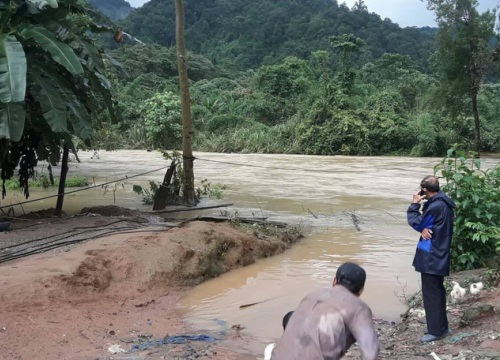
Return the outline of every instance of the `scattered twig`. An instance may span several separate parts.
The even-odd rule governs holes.
[[[37,324],[34,320],[33,322],[33,318],[32,320],[28,315],[28,318],[32,323]]]
[[[351,217],[354,225],[357,231],[361,231],[361,229],[359,225],[359,219],[357,215],[353,212],[352,214],[351,212]]]
[[[263,209],[262,208],[257,198],[257,197],[254,196],[255,200],[258,205],[261,212],[261,216],[264,217]]]
[[[406,294],[407,283],[403,284],[401,282],[399,279],[399,276],[396,276],[396,279],[401,289],[401,294],[396,290],[395,289],[394,294],[404,305],[408,305],[409,304],[409,300]]]
[[[313,217],[317,219],[319,217],[317,215],[312,212],[308,207],[307,210]]]

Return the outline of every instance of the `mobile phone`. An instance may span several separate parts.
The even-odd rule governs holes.
[[[418,194],[420,196],[424,196],[425,194],[425,193],[424,189],[421,189]]]

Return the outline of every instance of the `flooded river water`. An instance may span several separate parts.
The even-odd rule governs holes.
[[[419,278],[411,264],[418,235],[406,224],[406,209],[423,176],[433,173],[433,166],[440,160],[436,158],[312,156],[196,153],[195,176],[198,182],[206,178],[212,183],[225,183],[224,201],[233,202],[234,206],[226,210],[244,217],[264,217],[293,224],[301,228],[307,236],[283,254],[228,273],[195,287],[179,304],[187,321],[200,329],[217,330],[235,324],[241,324],[248,338],[246,351],[257,354],[268,344],[281,335],[281,319],[286,312],[293,310],[304,295],[313,289],[330,286],[337,266],[347,260],[358,262],[367,270],[368,277],[365,291],[362,297],[371,307],[376,317],[396,322],[404,309],[402,298],[419,289]],[[70,162],[70,175],[85,175],[99,183],[156,169],[169,164],[158,153],[142,151],[100,152],[100,159],[90,159],[91,153],[80,154],[82,163]],[[144,209],[138,196],[131,191],[132,184],[145,184],[148,179],[162,181],[164,170],[101,188],[72,194],[66,197],[64,210],[70,213],[79,211],[83,206],[110,204]],[[54,207],[55,198],[23,205],[25,211]],[[10,197],[1,201],[3,206],[23,200],[19,194],[9,192]],[[498,163],[498,159],[485,157],[483,161],[487,167]],[[39,198],[50,194],[32,189],[32,198]],[[239,309],[240,305],[261,302],[255,306]],[[221,214],[217,208],[211,214]],[[17,215],[22,210],[15,206]]]

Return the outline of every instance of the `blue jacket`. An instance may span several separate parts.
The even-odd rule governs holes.
[[[453,223],[455,203],[442,192],[440,191],[423,204],[422,214],[420,211],[420,204],[412,203],[407,210],[407,214],[408,224],[419,233],[425,228],[431,229],[433,233],[431,239],[426,240],[420,237],[413,262],[416,271],[423,273],[444,276],[449,275],[450,265],[450,250],[453,231]]]

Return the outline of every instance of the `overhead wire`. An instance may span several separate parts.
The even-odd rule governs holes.
[[[122,181],[141,176],[169,168],[171,166],[166,166],[160,168],[134,175],[128,176],[103,183],[85,187],[73,190],[58,194],[48,196],[40,198],[17,203],[3,206],[0,206],[0,210],[8,207],[17,206],[25,204],[43,200],[69,194],[78,192],[92,189],[98,187],[103,187],[103,186]]]
[[[344,170],[334,171],[330,170],[314,169],[296,168],[278,167],[266,166],[250,164],[240,163],[229,162],[217,160],[200,158],[196,157],[193,159],[202,161],[209,162],[224,164],[228,165],[241,166],[257,168],[266,169],[279,170],[292,171],[311,172],[332,173],[337,173],[344,172]]]

